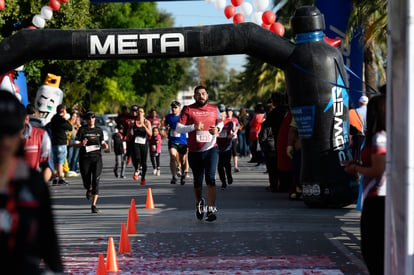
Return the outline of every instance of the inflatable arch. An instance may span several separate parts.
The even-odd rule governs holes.
[[[52,29],[36,30],[25,29],[0,42],[0,74],[5,73],[31,60],[38,59],[77,59],[81,60],[92,59],[128,59],[171,58],[239,54],[246,54],[260,59],[285,71],[289,102],[302,139],[302,170],[301,179],[304,191],[304,201],[308,206],[339,207],[355,202],[358,194],[357,180],[344,172],[341,162],[352,158],[349,147],[348,122],[349,97],[346,89],[348,85],[341,53],[324,41],[325,22],[323,16],[317,8],[312,6],[305,6],[298,9],[292,19],[292,24],[296,37],[296,44],[252,23],[248,23],[194,27],[150,29],[107,29],[85,30],[56,30]]]

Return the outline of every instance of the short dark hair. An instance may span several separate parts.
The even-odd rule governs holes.
[[[26,109],[27,115],[31,115],[35,114],[36,110],[35,105],[34,105],[30,103],[26,106]]]
[[[202,85],[199,85],[194,88],[194,93],[195,95],[198,91],[199,90],[203,89],[206,90],[207,94],[208,92],[206,87]]]

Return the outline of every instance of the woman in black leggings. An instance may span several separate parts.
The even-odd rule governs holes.
[[[151,123],[145,119],[145,112],[143,107],[138,107],[138,117],[130,122],[128,133],[128,140],[133,144],[132,153],[132,161],[135,171],[133,177],[134,180],[137,181],[139,177],[139,170],[140,166],[142,167],[140,184],[145,186],[145,177],[147,169],[148,140],[152,133]]]

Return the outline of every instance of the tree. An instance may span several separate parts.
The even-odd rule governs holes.
[[[360,0],[356,1],[353,1],[353,7],[349,21],[347,35],[348,42],[356,30],[362,29],[364,33],[363,40],[364,38],[364,76],[366,85],[365,90],[370,91],[369,87],[376,88],[386,81],[386,76],[384,66],[384,56],[386,56],[386,46],[387,4],[387,0]],[[380,78],[380,84],[378,81]]]

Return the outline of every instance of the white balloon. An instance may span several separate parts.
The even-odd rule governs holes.
[[[264,11],[269,5],[269,0],[253,0],[253,5],[256,11]]]
[[[41,29],[45,27],[45,22],[44,18],[40,15],[35,15],[32,20],[33,25],[36,26],[36,27]]]
[[[263,22],[262,19],[263,12],[259,11],[260,12],[254,12],[251,17],[251,21],[256,24],[260,26],[261,26]]]
[[[252,14],[253,8],[251,4],[247,2],[243,2],[240,7],[240,11],[245,17],[250,16],[251,12]]]
[[[53,10],[48,6],[45,6],[41,8],[41,16],[46,20],[50,20],[52,18],[53,14]]]
[[[226,0],[215,0],[215,6],[217,10],[220,10],[225,8],[226,4]]]

